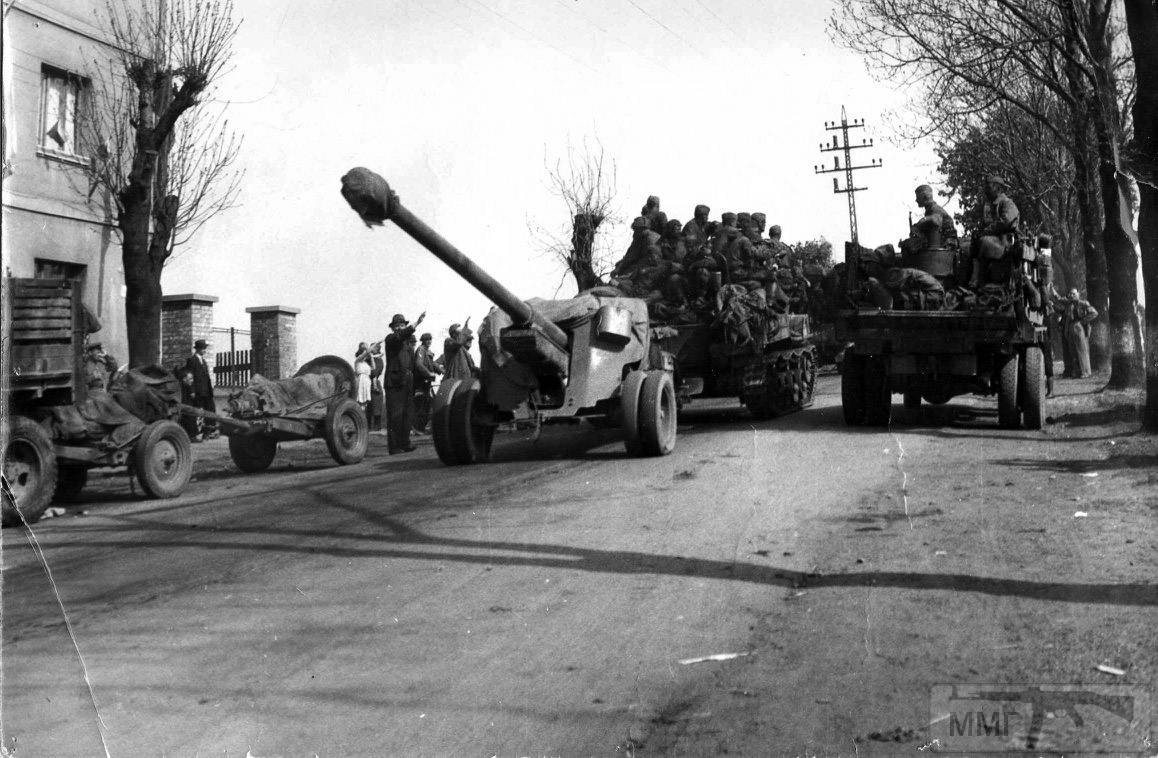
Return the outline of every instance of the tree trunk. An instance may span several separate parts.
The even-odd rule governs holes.
[[[1095,371],[1104,370],[1110,363],[1110,342],[1107,316],[1109,297],[1109,288],[1106,256],[1102,244],[1101,206],[1096,191],[1098,177],[1091,165],[1091,161],[1079,141],[1078,148],[1074,151],[1075,181],[1074,187],[1081,225],[1080,243],[1085,267],[1086,299],[1099,311],[1099,318],[1092,326],[1090,341],[1091,365]],[[1081,137],[1085,136],[1082,128]]]
[[[579,293],[604,283],[594,270],[594,240],[599,226],[603,219],[592,214],[576,214],[573,221],[572,249],[568,262],[569,268],[576,281]]]
[[[1130,168],[1138,180],[1140,192],[1139,241],[1141,246],[1143,279],[1147,306],[1145,314],[1146,348],[1146,401],[1143,424],[1149,431],[1158,431],[1158,4],[1153,0],[1125,0],[1128,34],[1131,40],[1137,87],[1133,107],[1134,141]]]
[[[159,269],[155,270],[149,253],[148,208],[146,197],[145,202],[125,209],[120,218],[120,227],[123,238],[122,254],[126,291],[126,322],[129,352],[128,365],[132,368],[159,363],[161,342],[161,315],[162,295]]]

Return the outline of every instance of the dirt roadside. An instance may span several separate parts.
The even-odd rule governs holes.
[[[816,568],[766,608],[750,608],[748,656],[727,662],[698,664],[714,669],[672,697],[659,716],[641,724],[633,748],[643,755],[907,755],[939,750],[932,686],[975,683],[1140,685],[1153,704],[1158,657],[1158,438],[1138,432],[1139,393],[1102,392],[1104,379],[1061,381],[1048,407],[1051,422],[1043,432],[998,431],[992,402],[971,400],[896,418],[891,432],[863,432],[866,453],[894,459],[896,482],[849,505],[845,515],[813,519],[794,545],[767,545],[748,559],[776,561],[792,553]],[[1037,749],[1074,746],[1100,750],[1062,714],[1049,713]],[[921,459],[903,456],[905,441],[920,436],[931,438]],[[1022,722],[1007,736],[1003,749],[1024,750],[1026,731]],[[1121,669],[1122,676],[1097,671],[1099,664]]]

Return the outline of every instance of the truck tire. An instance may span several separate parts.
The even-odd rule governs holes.
[[[892,399],[886,360],[877,356],[869,356],[866,361],[864,372],[864,425],[876,427],[888,427],[891,421]]]
[[[229,436],[228,444],[231,458],[240,471],[247,473],[255,473],[263,471],[269,468],[275,458],[277,450],[277,441],[270,437],[259,434],[236,434]]]
[[[1021,427],[1021,413],[1018,406],[1018,386],[1019,364],[1018,356],[1015,354],[1006,358],[999,368],[998,375],[998,416],[999,426],[1004,429],[1016,429]]]
[[[459,465],[468,465],[489,460],[496,427],[474,422],[475,411],[478,404],[481,384],[476,378],[461,382],[450,401],[448,419],[449,442],[454,454],[454,458]]]
[[[192,474],[192,451],[188,435],[180,425],[172,421],[164,420],[150,423],[141,434],[132,450],[132,464],[137,480],[149,496],[163,499],[177,497],[182,493]]]
[[[1041,430],[1045,416],[1046,381],[1043,351],[1037,346],[1028,346],[1023,353],[1024,373],[1024,383],[1022,387],[1022,402],[1023,424],[1026,429]]]
[[[922,402],[922,394],[919,388],[906,388],[903,393],[903,406],[907,409],[920,409]]]
[[[640,456],[644,454],[640,425],[640,404],[642,388],[647,375],[644,371],[631,371],[621,384],[621,414],[625,448],[629,456]]]
[[[58,465],[51,438],[46,430],[31,419],[21,416],[12,416],[8,439],[4,449],[3,472],[7,485],[3,492],[0,504],[0,518],[4,527],[35,523],[52,501],[57,482]]]
[[[677,434],[678,416],[674,387],[671,375],[665,371],[653,371],[648,373],[642,384],[639,401],[639,433],[643,454],[650,456],[662,456],[671,453],[674,448]]]
[[[88,467],[80,464],[68,462],[58,462],[57,484],[54,498],[55,502],[70,503],[77,502],[82,491],[87,483],[88,473]]]
[[[364,459],[368,446],[368,421],[361,405],[351,398],[345,397],[330,402],[323,424],[323,435],[330,455],[339,465],[347,465],[359,463]]]
[[[865,371],[866,361],[865,356],[846,352],[842,364],[841,389],[843,415],[846,425],[853,426],[863,425],[865,421]]]
[[[432,403],[431,422],[431,432],[434,448],[440,460],[446,465],[458,465],[457,454],[451,445],[449,421],[451,400],[463,380],[456,379],[444,379],[440,385],[439,391]]]

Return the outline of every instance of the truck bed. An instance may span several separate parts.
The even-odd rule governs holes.
[[[857,352],[878,354],[903,352],[926,353],[971,353],[980,345],[1005,348],[1037,341],[1035,334],[1041,327],[1017,318],[1014,314],[982,311],[883,311],[876,309],[840,311],[836,323],[837,339],[857,343]]]

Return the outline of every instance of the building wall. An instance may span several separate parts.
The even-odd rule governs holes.
[[[3,263],[5,272],[17,277],[34,276],[37,258],[86,266],[83,300],[104,326],[96,336],[121,363],[128,360],[120,247],[108,198],[98,191],[88,198],[88,182],[77,169],[76,159],[44,147],[42,120],[43,100],[42,66],[46,65],[83,77],[91,77],[96,60],[108,61],[114,52],[96,26],[96,13],[104,9],[104,0],[19,0],[5,16],[5,158],[8,164],[3,183]]]

